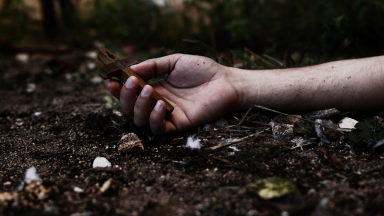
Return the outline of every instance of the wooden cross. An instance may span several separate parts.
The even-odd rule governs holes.
[[[99,75],[103,80],[110,79],[115,77],[124,83],[130,76],[134,76],[138,79],[140,87],[139,88],[139,93],[142,89],[147,83],[133,71],[128,67],[138,63],[133,57],[127,58],[121,60],[109,50],[105,48],[99,51],[98,55],[98,59],[104,64],[99,70]],[[159,94],[155,90],[154,93],[153,98],[151,106],[154,107],[159,99],[165,102],[166,114],[169,115],[175,109],[172,105]]]

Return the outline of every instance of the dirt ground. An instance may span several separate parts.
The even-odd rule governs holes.
[[[384,187],[383,168],[384,156],[382,148],[373,148],[370,140],[354,142],[348,140],[346,133],[340,135],[330,144],[319,145],[320,141],[311,125],[307,128],[294,123],[295,138],[314,139],[311,144],[297,149],[291,140],[274,139],[269,124],[271,118],[288,124],[291,120],[266,111],[253,109],[239,126],[231,126],[238,124],[245,114],[241,113],[231,114],[219,121],[184,133],[170,136],[155,136],[148,130],[137,128],[129,118],[119,116],[111,111],[116,107],[104,83],[97,79],[97,68],[89,71],[82,62],[98,62],[86,58],[75,61],[76,56],[60,57],[31,61],[26,64],[13,64],[1,67],[0,75],[0,215],[71,215],[75,216],[106,215],[317,215],[384,215]],[[292,182],[299,192],[265,200],[256,192],[249,189],[249,184],[270,177],[279,177]],[[134,132],[144,144],[144,151],[137,150],[122,154],[118,150],[121,136]],[[26,169],[35,166],[41,180],[20,186],[24,180]],[[332,117],[335,122],[346,116],[361,120],[372,119],[376,114],[349,113]],[[189,135],[197,135],[203,145],[202,149],[190,149],[185,147]],[[92,164],[96,157],[105,157],[113,166],[108,168],[93,168]],[[229,141],[250,136],[230,145],[236,149],[225,146],[215,149],[211,148]]]

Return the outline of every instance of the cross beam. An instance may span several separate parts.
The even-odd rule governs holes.
[[[139,88],[139,93],[145,85],[148,85],[144,80],[128,67],[138,63],[133,57],[127,58],[121,60],[109,50],[105,48],[105,49],[100,50],[98,54],[98,59],[105,65],[100,68],[99,72],[99,76],[104,80],[113,78],[114,77],[118,78],[121,81],[125,83],[130,76],[134,76],[138,79],[140,87]],[[165,99],[154,90],[154,94],[151,106],[154,107],[159,99],[165,102],[166,114],[169,115],[175,108]]]

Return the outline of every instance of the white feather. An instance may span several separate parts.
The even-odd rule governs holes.
[[[187,142],[186,147],[188,148],[195,149],[199,149],[201,148],[201,144],[199,139],[194,137],[195,136],[189,136],[187,140]]]

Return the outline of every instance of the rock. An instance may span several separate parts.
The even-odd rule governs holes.
[[[98,52],[96,51],[89,51],[85,53],[85,56],[88,58],[93,59],[97,59],[97,56]]]
[[[27,93],[33,93],[34,92],[36,88],[36,84],[32,83],[28,83],[25,90]]]
[[[6,206],[7,203],[12,201],[13,200],[13,196],[12,193],[8,192],[2,192],[4,193],[0,193],[0,203],[5,206]]]
[[[29,184],[33,181],[39,181],[40,179],[40,178],[35,167],[33,166],[29,168],[26,172],[24,180],[25,183]]]
[[[343,132],[335,130],[331,130],[333,129],[337,129],[337,126],[333,121],[329,120],[323,120],[325,119],[321,120],[321,123],[328,127],[321,127],[321,129],[323,133],[329,140],[333,142],[337,141],[341,140],[340,139],[344,134]],[[315,128],[317,127],[316,125]]]
[[[104,157],[96,157],[93,163],[93,168],[100,167],[104,168],[106,167],[110,167],[112,166],[110,162]]]
[[[300,193],[293,183],[286,179],[276,177],[272,177],[270,178],[262,179],[252,183],[247,184],[246,187],[247,191],[252,193],[256,193],[258,195],[262,198],[268,200],[268,199],[277,198],[287,195],[296,195],[300,196]]]
[[[355,125],[359,122],[356,120],[351,118],[346,117],[342,119],[341,119],[339,123],[339,127],[345,129],[355,129]]]
[[[122,113],[116,110],[113,110],[110,116],[111,118],[112,123],[117,125],[121,125],[124,124],[124,118]]]
[[[121,154],[130,152],[137,151],[141,152],[145,150],[144,149],[143,145],[137,135],[133,133],[129,133],[129,134],[124,135],[119,142],[119,146],[118,150]]]
[[[272,131],[274,139],[283,139],[290,140],[294,138],[293,129],[294,126],[289,124],[279,123],[272,123]]]
[[[74,189],[74,192],[80,193],[84,192],[84,189],[78,187],[74,187],[73,191]]]
[[[24,64],[28,63],[30,58],[30,57],[28,53],[20,53],[16,55],[15,58],[16,60]]]
[[[52,195],[54,191],[52,188],[53,187],[48,188],[43,185],[40,181],[35,180],[25,187],[25,190],[28,194],[29,199],[34,200],[38,200],[42,201],[47,199]]]
[[[101,112],[91,112],[85,117],[85,121],[84,123],[85,127],[89,128],[90,129],[99,130],[103,128],[104,124],[104,117]]]
[[[96,76],[92,78],[91,81],[93,84],[97,85],[102,83],[103,81],[101,77],[97,76]]]

